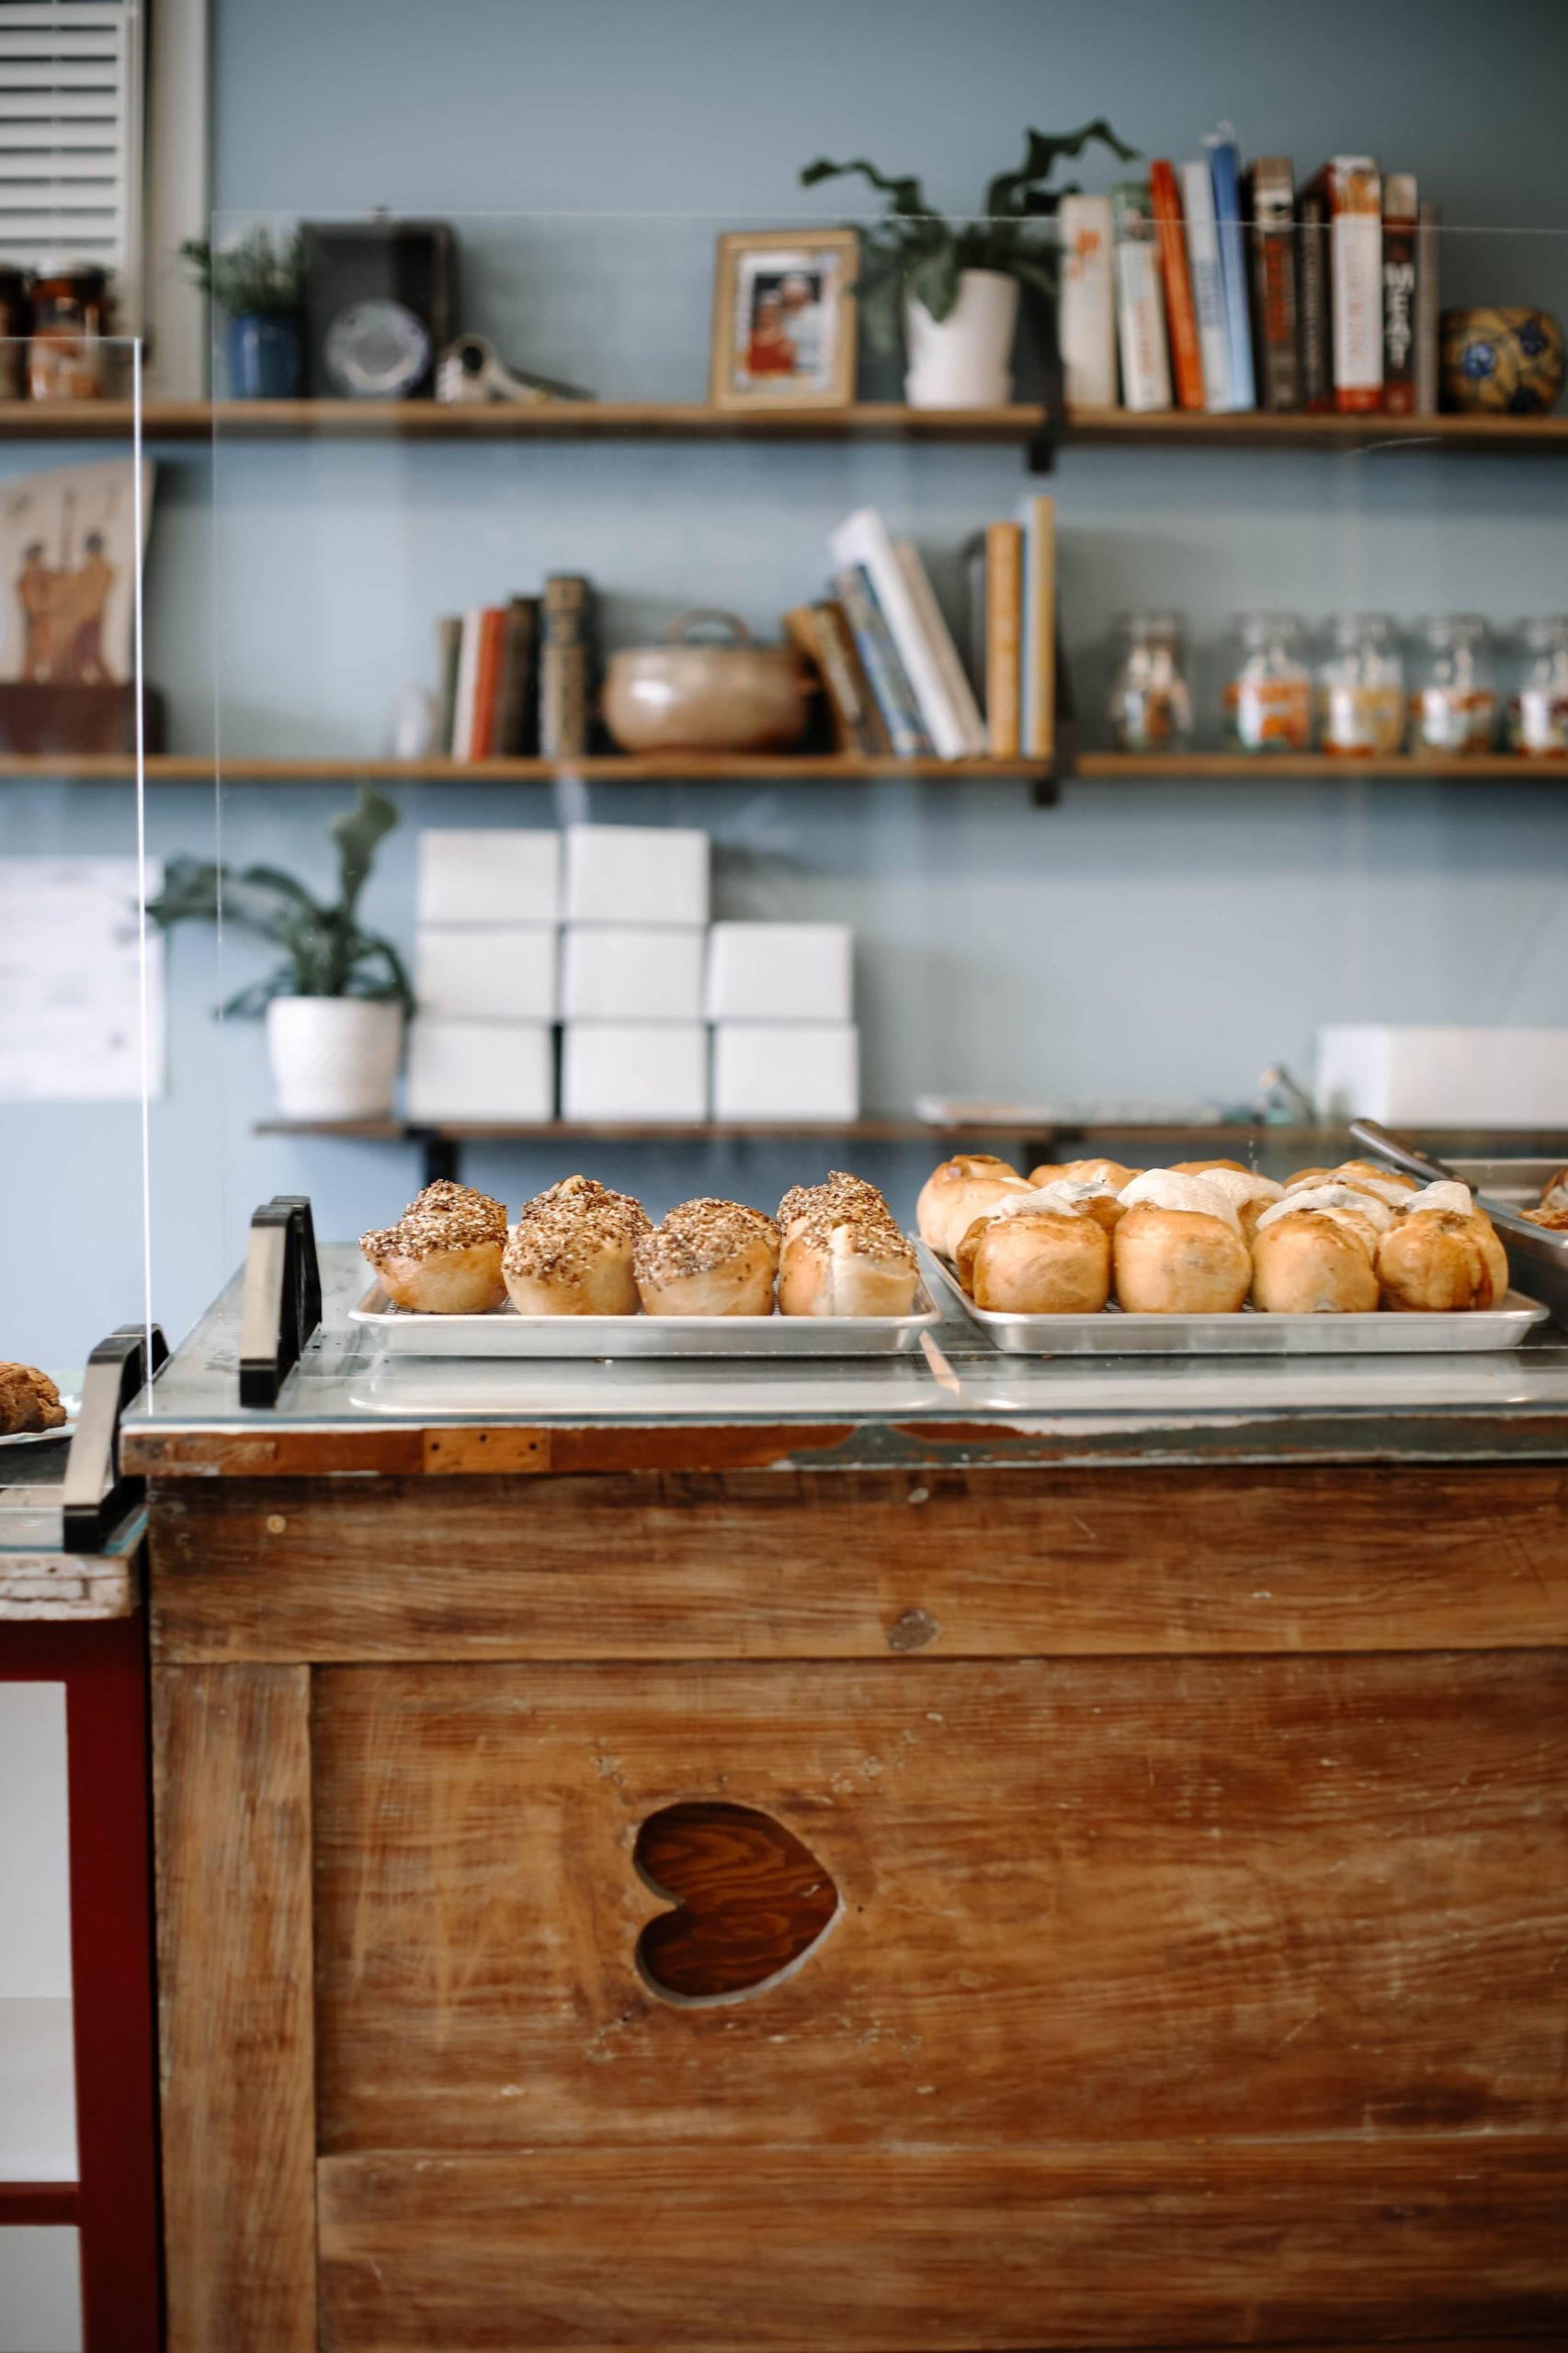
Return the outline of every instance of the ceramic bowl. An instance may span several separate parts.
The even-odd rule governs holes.
[[[791,648],[756,645],[744,623],[730,614],[699,610],[682,615],[672,625],[665,644],[619,652],[608,659],[602,699],[603,718],[615,743],[627,753],[767,751],[786,748],[800,742],[808,718],[808,688],[801,665]],[[700,625],[720,626],[729,633],[729,642],[687,642],[687,633]]]

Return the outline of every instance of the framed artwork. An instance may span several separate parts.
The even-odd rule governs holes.
[[[718,241],[710,383],[711,404],[728,410],[844,407],[854,400],[856,370],[856,304],[852,289],[858,271],[858,236],[854,230],[726,233]]]

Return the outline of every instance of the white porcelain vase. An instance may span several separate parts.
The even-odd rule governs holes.
[[[905,324],[909,365],[903,383],[909,405],[925,408],[991,407],[1007,404],[1011,395],[1010,358],[1018,309],[1019,281],[1005,273],[969,269],[960,274],[958,300],[946,320],[936,321],[917,297],[905,298]]]
[[[382,1117],[390,1112],[403,1048],[403,1011],[397,1004],[359,999],[299,996],[274,998],[267,1007],[267,1040],[278,1114],[291,1120],[355,1120]]]

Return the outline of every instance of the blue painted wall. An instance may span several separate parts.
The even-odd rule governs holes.
[[[221,212],[430,211],[460,225],[466,318],[520,360],[585,380],[605,396],[702,396],[714,234],[720,227],[843,215],[843,194],[796,188],[797,165],[824,148],[925,170],[932,196],[961,209],[1014,151],[1025,120],[1061,128],[1104,110],[1145,153],[1185,154],[1224,115],[1249,153],[1368,150],[1415,172],[1446,210],[1446,291],[1568,303],[1559,133],[1568,13],[1551,5],[1324,0],[1283,18],[1247,0],[1124,0],[1115,8],[1034,0],[801,0],[789,10],[696,0],[275,0],[266,8],[217,0],[216,194]],[[868,1108],[902,1111],[917,1089],[1239,1098],[1275,1057],[1303,1064],[1318,1021],[1363,1017],[1559,1021],[1568,1005],[1568,792],[1523,785],[1075,788],[1055,813],[1032,812],[1020,788],[886,785],[847,792],[600,788],[586,801],[537,791],[412,789],[369,911],[407,936],[416,825],[665,816],[715,832],[721,912],[842,915],[858,927]],[[1027,488],[1016,451],[784,447],[225,447],[207,457],[163,456],[149,587],[149,669],[169,695],[176,746],[211,742],[214,646],[225,751],[376,752],[398,688],[428,676],[433,616],[580,567],[602,584],[611,642],[638,640],[690,601],[728,604],[762,630],[817,587],[831,524],[867,501],[919,540],[956,615],[963,539]],[[1206,644],[1238,606],[1478,608],[1498,618],[1568,606],[1562,529],[1568,473],[1502,459],[1071,451],[1059,472],[1065,633],[1078,682],[1093,697],[1110,617],[1129,604],[1174,603]],[[267,1094],[259,1032],[210,1021],[213,999],[255,969],[248,951],[185,934],[173,945],[169,1098],[153,1112],[154,1301],[180,1328],[237,1259],[249,1207],[276,1189],[309,1189],[328,1235],[393,1213],[417,1182],[411,1153],[251,1137]],[[45,1168],[62,1256],[12,1275],[0,1349],[63,1362],[141,1302],[135,1120],[130,1112],[6,1111],[7,1191]],[[89,787],[9,787],[0,806],[0,851],[125,847],[125,799]],[[809,1154],[603,1153],[597,1170],[663,1204],[690,1189],[775,1194]],[[234,788],[222,799],[223,853],[324,867],[326,793]],[[211,845],[211,801],[168,787],[151,796],[153,849]],[[533,1154],[474,1154],[472,1175],[514,1200],[562,1171]],[[920,1156],[888,1154],[866,1171],[912,1191]]]

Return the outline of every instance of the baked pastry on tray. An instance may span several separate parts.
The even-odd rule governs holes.
[[[45,1372],[19,1363],[0,1361],[0,1437],[36,1434],[61,1427],[68,1419],[54,1381]]]
[[[824,1185],[791,1188],[780,1203],[779,1219],[783,1238],[778,1280],[778,1305],[786,1315],[902,1317],[912,1313],[918,1282],[916,1255],[879,1190],[863,1180],[842,1172],[831,1172]]]
[[[643,1310],[649,1315],[766,1315],[772,1313],[780,1245],[778,1223],[763,1211],[724,1199],[699,1197],[671,1209],[660,1224],[640,1237],[633,1249],[633,1275]]]
[[[393,1227],[364,1233],[359,1246],[391,1302],[404,1309],[426,1313],[483,1313],[500,1305],[506,1295],[501,1264],[507,1234],[506,1208],[494,1199],[447,1179],[425,1188]]]
[[[653,1227],[640,1201],[576,1174],[556,1184],[524,1205],[502,1261],[506,1293],[519,1315],[621,1315],[637,1313],[640,1302],[632,1267],[636,1245]]]

